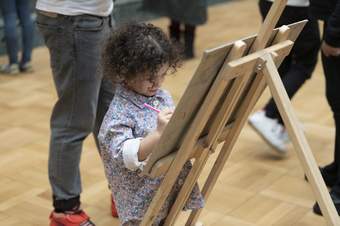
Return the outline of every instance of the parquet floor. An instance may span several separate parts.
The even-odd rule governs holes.
[[[51,194],[47,176],[47,165],[49,134],[49,120],[51,109],[56,99],[56,95],[51,78],[47,48],[41,47],[34,51],[33,61],[35,73],[17,76],[0,76],[0,220],[0,226],[38,226],[48,225],[48,216],[51,210]],[[276,157],[271,149],[246,125],[230,159],[223,172],[200,219],[208,226],[291,226],[320,226],[325,225],[324,219],[313,214],[311,208],[314,202],[312,191],[303,179],[303,173],[296,155],[292,147],[288,156],[283,159]],[[229,3],[214,6],[209,9],[209,22],[203,26],[199,27],[196,45],[197,58],[185,63],[179,72],[166,80],[165,87],[170,90],[176,101],[180,98],[198,63],[203,50],[246,36],[256,33],[260,25],[260,18],[255,0],[240,0]],[[325,164],[332,159],[334,131],[332,117],[324,95],[324,80],[320,64],[319,63],[312,79],[308,81],[294,99],[293,104],[297,114],[302,123],[316,159],[321,164]],[[119,225],[118,221],[110,217],[110,195],[104,175],[102,165],[92,138],[90,136],[85,142],[81,165],[83,185],[82,201],[83,206],[98,226]],[[165,29],[167,28],[167,19],[160,19],[153,22]],[[268,90],[261,99],[256,109],[261,108],[268,98]],[[185,214],[180,217],[176,225],[183,225]],[[209,161],[203,176],[207,173],[212,161]],[[0,57],[0,63],[6,63],[6,58]]]

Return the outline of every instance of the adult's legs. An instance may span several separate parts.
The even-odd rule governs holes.
[[[332,187],[332,192],[337,194],[340,200],[340,93],[339,89],[340,85],[340,79],[339,75],[340,69],[340,57],[327,57],[322,53],[322,60],[326,83],[326,94],[327,100],[331,108],[333,115],[335,126],[335,136],[334,157],[334,161],[325,168],[328,174],[332,175],[336,175],[337,177],[336,185]]]
[[[296,41],[292,50],[287,59],[279,69],[283,84],[289,97],[292,98],[301,87],[306,80],[310,78],[317,62],[317,58],[320,42],[319,30],[317,21],[310,19]],[[286,25],[297,21],[309,18],[308,13],[308,7],[295,7],[287,6],[284,11],[278,22],[278,26]],[[273,99],[271,98],[265,107],[266,116],[278,120],[279,123],[283,124],[283,123],[275,103]],[[261,13],[264,18],[270,9],[271,3],[265,0],[261,0],[259,3]],[[283,66],[285,70],[280,70]]]
[[[33,45],[34,30],[33,29],[33,21],[31,17],[30,5],[30,1],[24,0],[16,0],[17,12],[19,18],[22,29],[22,55],[20,64],[23,65],[26,63],[31,61],[31,56]]]
[[[4,29],[6,46],[7,52],[9,59],[9,64],[17,64],[18,62],[18,44],[16,28],[17,22],[16,1],[14,0],[1,0],[0,3],[2,13],[4,21]]]
[[[317,21],[311,19],[307,24],[296,41],[290,53],[284,60],[282,65],[278,68],[282,82],[289,97],[291,99],[308,78],[310,78],[317,61],[317,56],[320,44],[319,30]],[[269,144],[280,154],[286,154],[288,149],[286,145],[289,140],[288,134],[284,127],[283,122],[273,98],[271,98],[265,106],[263,111],[259,111],[253,114],[249,118],[249,123],[262,138]],[[277,26],[287,25],[300,20],[308,18],[308,7],[298,7],[286,6],[277,24]],[[272,4],[271,2],[264,0],[260,0],[259,5],[260,11],[263,18],[267,15]]]
[[[184,56],[186,59],[190,59],[194,57],[194,46],[195,38],[196,26],[194,25],[188,24],[184,24],[184,32],[181,31],[181,23],[175,20],[171,19],[170,18],[169,32],[170,38],[176,42],[181,42],[182,35],[183,35],[184,47]]]
[[[327,58],[322,52],[322,60],[325,78],[326,84],[326,94],[327,100],[331,108],[333,115],[335,127],[335,136],[334,157],[334,161],[329,164],[322,169],[324,178],[332,179],[331,184],[335,184],[331,187],[330,194],[333,202],[336,208],[339,215],[340,215],[340,93],[339,89],[340,85],[340,78],[339,74],[340,70],[340,57],[336,57],[332,56]],[[321,215],[321,212],[319,207],[316,203],[313,208],[314,212]]]
[[[79,167],[83,141],[94,129],[99,92],[102,81],[102,75],[98,69],[100,65],[101,51],[102,43],[109,28],[109,22],[108,18],[102,18],[93,16],[85,15],[71,17],[58,15],[57,18],[48,17],[39,13],[37,19],[38,26],[44,37],[46,44],[50,51],[53,76],[58,95],[58,99],[53,109],[51,120],[51,133],[49,163],[49,177],[54,197],[54,205],[56,212],[63,212],[72,209],[80,204],[81,183]]]
[[[176,21],[172,19],[170,19],[169,31],[169,35],[170,37],[173,41],[180,42],[181,36],[180,22]]]
[[[195,56],[194,51],[195,34],[196,30],[196,26],[194,25],[189,24],[185,24],[184,39],[184,54],[186,59],[190,59],[194,57]]]

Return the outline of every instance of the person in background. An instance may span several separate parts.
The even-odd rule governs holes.
[[[17,74],[21,72],[32,72],[33,70],[31,62],[31,58],[33,45],[33,40],[34,32],[33,21],[31,17],[30,1],[26,0],[1,0],[0,3],[1,12],[3,16],[4,24],[4,31],[7,53],[9,60],[8,64],[0,65],[0,73],[5,74]],[[17,29],[17,18],[19,18],[20,23],[21,27],[22,43],[22,48],[20,62],[18,58],[19,47]]]
[[[310,12],[313,17],[321,20],[324,22],[322,43],[321,48],[321,55],[326,85],[326,97],[333,114],[335,130],[334,160],[329,164],[320,168],[321,174],[326,184],[330,189],[330,195],[338,213],[340,216],[340,0],[330,0],[326,1],[322,0],[311,0]],[[322,215],[318,203],[315,203],[313,207],[314,214]]]
[[[287,5],[282,14],[276,26],[286,25],[307,19],[308,21],[295,43],[289,55],[284,60],[279,68],[279,72],[284,86],[289,97],[292,98],[302,86],[311,76],[315,68],[317,61],[318,53],[320,46],[320,34],[317,20],[310,17],[309,14],[309,0],[288,0]],[[262,110],[256,112],[249,117],[249,123],[254,130],[280,155],[286,155],[288,150],[286,145],[290,141],[282,119],[273,98],[271,98],[267,103]],[[259,0],[259,6],[262,17],[264,19],[268,12],[273,2],[269,0]]]
[[[185,59],[191,59],[195,57],[195,53],[194,49],[196,34],[196,26],[204,24],[207,20],[207,4],[206,0],[143,0],[143,9],[147,10],[160,15],[170,18],[169,33],[170,38],[184,45],[184,50],[183,54]]]

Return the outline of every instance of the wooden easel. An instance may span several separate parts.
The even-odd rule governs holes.
[[[193,160],[193,166],[165,221],[165,225],[173,225],[179,213],[183,208],[210,154],[215,152],[217,144],[224,142],[212,169],[204,185],[202,192],[206,201],[216,182],[251,111],[267,85],[268,85],[280,112],[305,173],[313,190],[328,225],[340,225],[340,221],[306,139],[300,127],[280,78],[277,68],[289,53],[297,37],[307,21],[303,21],[273,30],[285,6],[287,0],[276,0],[263,24],[258,35],[240,40],[206,51],[196,72],[188,86],[161,138],[159,145],[155,148],[142,173],[152,176],[166,174],[143,219],[141,226],[148,226],[152,225],[174,184],[184,164],[189,160]],[[185,226],[195,225],[201,210],[192,212]]]

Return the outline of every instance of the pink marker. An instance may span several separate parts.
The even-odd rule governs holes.
[[[156,113],[160,113],[160,110],[146,103],[144,103],[144,106],[152,110],[158,112]]]

